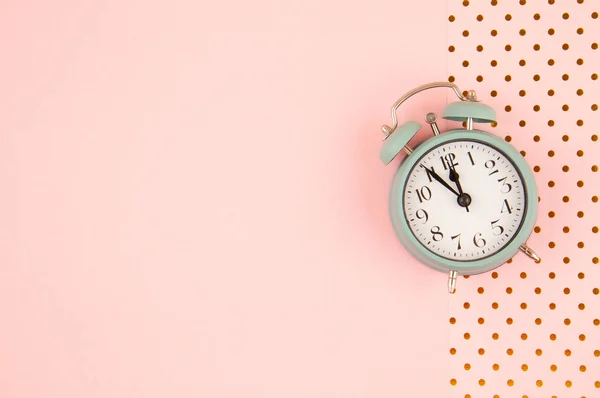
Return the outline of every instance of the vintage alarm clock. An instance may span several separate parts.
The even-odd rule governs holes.
[[[538,195],[533,173],[521,154],[506,141],[490,133],[472,128],[474,123],[491,123],[496,121],[496,113],[492,108],[478,101],[475,92],[470,90],[466,97],[454,83],[434,82],[413,89],[397,100],[391,108],[392,126],[382,126],[385,137],[380,152],[380,160],[387,166],[402,150],[406,153],[393,177],[389,198],[389,211],[394,231],[406,250],[422,263],[436,270],[448,273],[448,290],[454,294],[457,275],[469,275],[487,272],[500,266],[521,251],[538,263],[541,258],[525,243],[533,231],[538,209]],[[466,127],[440,132],[434,113],[428,113],[424,119],[432,128],[433,136],[412,149],[408,144],[421,127],[421,123],[412,120],[398,126],[396,111],[405,101],[414,95],[425,90],[444,87],[452,89],[460,100],[449,104],[442,111],[442,117],[447,120],[466,123]]]

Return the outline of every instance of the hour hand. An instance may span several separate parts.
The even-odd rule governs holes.
[[[438,182],[451,192],[458,197],[459,193],[454,189],[436,173],[433,169],[433,168],[429,169],[422,164],[420,166],[425,169],[426,172],[428,176],[429,176]]]

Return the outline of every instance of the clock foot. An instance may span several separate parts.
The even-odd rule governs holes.
[[[541,258],[529,247],[528,247],[526,243],[525,243],[520,246],[520,250],[530,258],[534,260],[536,263],[540,263],[541,262]]]
[[[457,271],[453,270],[452,269],[449,273],[448,282],[448,290],[450,294],[454,294],[456,289],[456,283],[458,274]]]

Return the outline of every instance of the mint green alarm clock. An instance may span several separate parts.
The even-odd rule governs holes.
[[[526,242],[533,230],[538,210],[538,196],[533,173],[523,157],[513,146],[495,135],[473,128],[473,123],[490,123],[496,121],[496,113],[492,108],[478,101],[474,90],[465,95],[453,83],[437,82],[417,87],[398,99],[392,108],[392,126],[382,126],[385,137],[380,153],[380,160],[387,166],[402,150],[406,154],[400,163],[392,181],[389,197],[389,212],[393,228],[398,238],[409,253],[422,263],[436,270],[448,273],[448,290],[454,294],[457,275],[469,275],[487,272],[500,266],[521,251],[537,262],[541,260]],[[408,144],[422,126],[413,120],[398,126],[396,113],[400,105],[415,94],[425,90],[440,87],[452,88],[460,100],[447,105],[441,114],[444,119],[457,122],[465,122],[466,127],[440,132],[434,113],[428,113],[424,119],[432,128],[433,136],[412,149]]]

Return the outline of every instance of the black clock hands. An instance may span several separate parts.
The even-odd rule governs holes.
[[[433,168],[429,169],[422,164],[420,166],[425,169],[427,175],[434,179],[447,189],[451,191],[452,193],[458,197],[461,195],[441,178],[433,169]]]
[[[460,182],[460,175],[456,172],[454,164],[452,162],[448,162],[450,170],[449,177],[450,180],[455,183],[458,189],[459,193],[457,200],[460,207],[465,207],[467,212],[470,212],[468,207],[471,203],[471,199],[470,195],[463,192]]]

